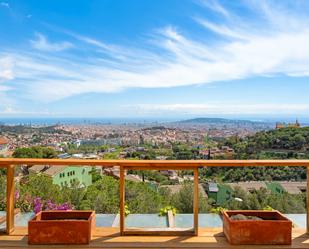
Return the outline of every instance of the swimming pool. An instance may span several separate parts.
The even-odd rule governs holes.
[[[162,217],[157,214],[131,214],[125,218],[125,223],[126,227],[139,227],[143,228],[147,227],[164,228],[168,227],[167,219],[166,217]],[[96,214],[96,227],[119,227],[119,214]],[[219,215],[215,214],[199,214],[199,227],[209,227],[207,228],[222,227],[222,221]],[[175,214],[175,226],[180,228],[193,227],[193,214]],[[285,214],[285,216],[291,220],[296,226],[302,228],[306,228],[306,214]],[[15,216],[15,226],[27,226],[29,221],[34,214],[32,213],[20,213]],[[6,212],[0,211],[0,216],[4,216]],[[0,229],[5,228],[5,223],[0,225]]]

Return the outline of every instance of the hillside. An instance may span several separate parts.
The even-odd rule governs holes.
[[[245,159],[249,158],[254,159],[265,159],[269,158],[276,159],[308,158],[309,158],[309,127],[304,127],[302,128],[286,128],[275,130],[266,131],[258,132],[255,135],[240,139],[233,137],[229,138],[224,144],[231,146],[235,150],[237,159]]]
[[[71,133],[60,129],[56,129],[56,126],[49,126],[37,127],[33,127],[21,125],[16,125],[12,126],[8,125],[0,125],[0,135],[2,132],[6,132],[20,134],[37,132],[40,133],[52,133],[50,134],[56,133],[65,134],[69,134]]]

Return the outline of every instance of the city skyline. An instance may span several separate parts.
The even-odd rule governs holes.
[[[115,117],[134,118],[153,117],[174,119],[191,117],[216,116],[231,118],[280,118],[309,120],[309,101],[307,97],[309,73],[309,51],[307,47],[309,43],[308,15],[309,3],[301,0],[293,1],[259,1],[251,0],[229,1],[204,0],[164,1],[123,1],[119,0],[89,1],[0,1],[0,117]]]

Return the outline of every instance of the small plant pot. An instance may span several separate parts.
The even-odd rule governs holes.
[[[290,245],[292,238],[292,222],[277,211],[266,211],[252,210],[248,211],[240,210],[236,210],[232,211],[222,211],[223,221],[223,230],[226,237],[230,244],[237,245],[243,244],[248,245]],[[261,218],[261,220],[248,219],[240,220],[235,220],[230,217],[238,214],[248,216],[252,216]]]
[[[43,211],[38,213],[33,219],[28,222],[28,244],[34,245],[45,244],[89,244],[91,237],[91,231],[95,224],[95,211],[73,211]]]

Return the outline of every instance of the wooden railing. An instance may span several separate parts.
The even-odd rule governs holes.
[[[309,165],[309,160],[87,160],[65,159],[31,159],[0,158],[0,168],[7,168],[7,201],[6,230],[9,235],[14,231],[14,177],[15,167],[19,165],[51,165],[55,166],[59,165],[76,166],[97,166],[106,167],[119,166],[120,168],[120,223],[120,231],[122,235],[131,234],[160,234],[188,233],[197,235],[198,231],[198,168],[207,167],[248,167],[252,166],[256,167],[263,166],[273,166],[286,167],[284,166],[306,167],[307,171],[307,233],[309,233]],[[124,211],[125,201],[125,187],[124,182],[125,170],[162,170],[166,169],[173,170],[194,170],[194,197],[193,204],[194,226],[192,230],[184,231],[164,231],[126,230],[124,221],[125,217]]]

